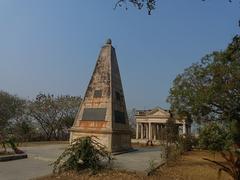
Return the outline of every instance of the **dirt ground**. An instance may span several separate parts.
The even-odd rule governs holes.
[[[92,180],[103,180],[121,179],[125,180],[130,179],[142,179],[159,180],[157,179],[164,180],[213,180],[218,179],[218,174],[217,167],[206,161],[201,158],[205,158],[214,159],[220,161],[224,161],[219,154],[213,155],[212,153],[205,151],[192,151],[183,155],[177,162],[171,163],[167,166],[160,167],[154,174],[150,176],[146,176],[132,172],[128,172],[112,170],[105,170],[101,172],[96,175],[91,175],[90,171],[85,171],[78,174],[70,172],[60,175],[54,175],[38,178],[38,180],[77,180],[81,179],[83,180],[87,179]],[[220,177],[220,180],[232,180],[232,178],[228,175],[223,172]]]

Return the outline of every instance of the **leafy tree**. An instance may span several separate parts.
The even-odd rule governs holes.
[[[128,9],[128,8],[127,4],[130,3],[134,5],[134,7],[139,8],[137,9],[141,9],[146,8],[148,12],[149,15],[151,15],[151,11],[155,9],[156,5],[156,1],[158,0],[119,0],[116,2],[115,9],[117,6],[122,7],[124,4],[125,6],[125,8]]]
[[[229,149],[231,144],[231,137],[230,132],[226,129],[228,128],[223,127],[223,125],[218,124],[220,123],[212,122],[214,123],[209,123],[205,125],[201,130],[200,128],[199,143],[200,147],[204,149],[210,150],[214,152],[217,151],[221,151]]]
[[[132,5],[140,10],[142,9],[146,9],[148,13],[148,15],[151,15],[151,13],[156,7],[158,0],[116,0],[115,8],[119,6],[120,7],[125,6],[126,11],[128,9],[128,5],[129,3],[132,4]],[[228,1],[230,3],[232,3],[232,0],[225,0]],[[208,1],[206,0],[200,0],[203,1]]]
[[[46,136],[47,140],[55,139],[57,140],[63,138],[67,134],[69,126],[70,128],[71,126],[74,118],[78,110],[79,105],[81,101],[81,97],[67,96],[62,96],[54,97],[54,95],[47,95],[40,93],[36,98],[30,105],[29,110],[30,108],[30,116],[32,116],[39,124]]]
[[[7,127],[8,123],[9,125],[9,120],[18,116],[22,113],[23,108],[24,104],[24,100],[23,100],[16,96],[10,95],[9,93],[2,91],[0,91],[0,129],[2,130]]]
[[[178,131],[177,125],[176,124],[174,118],[173,119],[171,115],[170,117],[167,121],[165,128],[162,131],[163,144],[165,151],[166,158],[167,162],[168,165],[169,161],[175,161],[177,157],[177,153],[176,148],[177,140],[179,136]]]
[[[173,86],[170,90],[170,94],[167,101],[171,104],[171,109],[178,114],[181,114],[197,122],[212,121],[212,120],[219,121],[223,121],[231,124],[236,129],[231,131],[233,134],[235,144],[237,144],[240,148],[240,75],[240,36],[235,36],[225,51],[213,52],[213,53],[202,58],[201,62],[194,64],[188,68],[181,74],[177,76],[173,83]]]
[[[222,152],[223,158],[227,161],[227,165],[220,162],[207,159],[205,159],[219,166],[219,172],[224,171],[231,175],[236,180],[240,180],[240,111],[240,40],[240,36],[235,36],[232,41],[224,51],[214,52],[202,58],[201,62],[194,64],[188,68],[181,74],[177,76],[173,83],[168,100],[171,105],[171,109],[177,113],[186,116],[190,119],[200,122],[213,121],[224,122],[224,124],[230,124],[232,140],[235,145],[234,151],[229,150],[228,153]],[[211,149],[221,149],[223,145],[216,143],[215,136],[216,129],[212,130],[205,134],[208,138],[212,138],[214,144],[210,144],[206,138],[205,141]],[[217,137],[219,141],[221,138],[217,134]]]
[[[178,139],[179,136],[178,127],[176,124],[176,123],[175,119],[171,116],[170,117],[166,123],[166,127],[163,130],[164,135],[165,137],[166,143],[175,143]]]
[[[10,137],[13,133],[11,129],[11,122],[12,120],[17,118],[22,115],[24,107],[25,101],[16,96],[10,95],[9,93],[2,91],[0,91],[0,143],[5,149],[5,145]]]
[[[115,6],[114,10],[115,9],[118,7],[122,7],[124,6],[127,11],[128,7],[128,4],[132,4],[135,8],[140,9],[138,10],[146,9],[148,13],[148,15],[151,15],[151,12],[155,9],[156,9],[157,2],[160,2],[157,0],[116,0]],[[232,4],[233,0],[225,0],[227,1]],[[240,27],[240,19],[238,22],[238,26]],[[207,0],[200,0],[204,2],[207,1],[209,0]]]
[[[33,137],[36,133],[35,128],[32,121],[29,117],[25,115],[18,119],[13,123],[12,128],[15,136],[18,141],[22,142],[26,142],[30,140],[32,140]]]
[[[129,109],[128,114],[129,124],[131,128],[135,129],[136,127],[136,119],[135,115],[136,113],[136,109],[134,108],[130,110]]]
[[[136,112],[136,109],[132,108],[134,109],[128,110],[128,113],[129,125],[131,132],[131,137],[135,137],[136,135],[136,120],[135,116]]]

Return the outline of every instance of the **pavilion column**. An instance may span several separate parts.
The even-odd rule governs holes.
[[[151,122],[149,122],[149,138],[147,139],[152,140],[152,131]]]
[[[141,139],[143,139],[143,133],[144,135],[143,128],[143,124],[141,122]]]
[[[149,128],[147,124],[145,124],[146,132],[146,139],[149,139]]]
[[[157,124],[157,138],[159,141],[160,137],[160,126],[161,125]]]
[[[153,125],[154,129],[154,135],[153,139],[156,140],[157,129],[157,125],[155,124]]]
[[[161,140],[165,139],[163,137],[163,135],[164,130],[163,127],[164,129],[163,125],[162,123],[160,126],[160,132]]]
[[[158,140],[158,125],[157,123],[155,129],[156,127],[155,131],[156,129],[156,140]]]
[[[139,139],[139,123],[136,123],[136,139]]]
[[[145,133],[146,129],[145,128],[144,123],[142,123],[143,133],[143,140],[145,137]]]

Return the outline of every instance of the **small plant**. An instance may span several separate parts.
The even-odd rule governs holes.
[[[2,146],[4,150],[4,153],[7,153],[7,145],[11,147],[11,148],[14,152],[16,154],[23,154],[24,152],[22,150],[18,149],[16,141],[14,137],[10,137],[8,138],[7,138],[1,141],[0,143]]]
[[[11,146],[12,150],[16,153],[14,154],[22,154],[25,152],[21,150],[17,147],[16,143],[17,144],[15,140],[12,138],[10,138],[10,139],[5,142],[7,143]]]
[[[154,172],[157,166],[157,162],[156,164],[155,160],[151,159],[153,160],[149,160],[149,166],[146,171],[147,171],[148,175],[152,175]]]
[[[88,168],[94,173],[101,168],[104,167],[103,163],[103,160],[107,160],[108,165],[112,159],[110,153],[106,151],[104,146],[95,140],[93,140],[97,137],[92,136],[90,137],[86,137],[78,138],[72,141],[71,145],[63,152],[53,164],[54,165],[53,169],[53,173],[59,173],[70,170],[73,170],[78,172],[83,169],[88,169]]]

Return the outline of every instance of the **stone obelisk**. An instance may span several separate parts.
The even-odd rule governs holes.
[[[102,47],[98,58],[96,64],[95,68],[90,81],[83,100],[81,104],[73,126],[70,130],[70,141],[74,139],[79,137],[90,136],[92,135],[97,137],[99,142],[106,146],[107,150],[110,152],[116,152],[123,151],[127,150],[131,148],[131,142],[130,131],[126,107],[120,74],[116,55],[115,50],[110,39],[109,38],[103,47]]]

